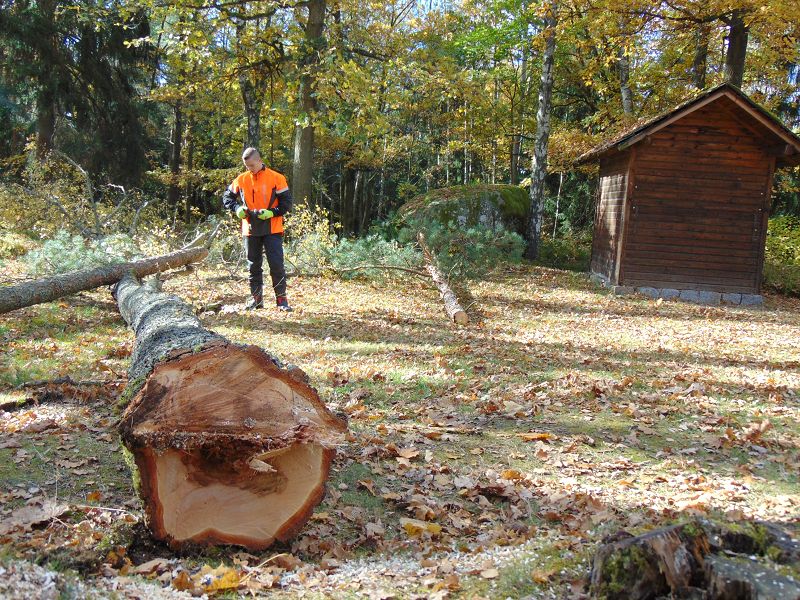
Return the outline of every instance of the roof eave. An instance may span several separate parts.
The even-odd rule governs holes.
[[[800,154],[800,139],[772,114],[749,98],[736,87],[728,83],[724,83],[708,90],[703,94],[661,117],[645,124],[610,144],[593,149],[576,159],[574,165],[580,165],[600,158],[614,151],[623,151],[640,142],[649,136],[723,96],[727,97],[753,118],[792,148],[794,153]],[[779,158],[778,162],[779,166],[792,166],[796,164],[796,158],[788,158],[784,156]]]

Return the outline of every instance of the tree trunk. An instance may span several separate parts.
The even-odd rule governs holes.
[[[630,82],[630,61],[626,47],[622,46],[619,50],[618,57],[618,70],[620,81],[620,85],[621,101],[624,114],[631,117],[634,113],[633,98]]]
[[[547,173],[548,141],[549,142],[551,102],[553,83],[553,72],[555,48],[555,31],[557,23],[557,2],[550,3],[545,21],[545,32],[546,40],[540,84],[537,115],[537,128],[534,140],[534,153],[532,162],[530,200],[530,205],[527,228],[527,245],[525,253],[525,257],[532,260],[538,257],[541,233],[544,199],[544,186]]]
[[[36,151],[37,157],[42,158],[53,148],[52,144],[55,132],[56,114],[57,83],[51,70],[41,69],[39,75],[38,88],[36,92]],[[47,28],[42,32],[47,41],[42,45],[48,48],[46,55],[39,53],[39,59],[45,63],[58,55],[59,37],[56,29],[55,20],[56,2],[52,0],[37,3],[42,17],[42,22],[47,24]]]
[[[362,178],[362,170],[356,169],[353,187],[352,206],[352,212],[351,210],[352,220],[349,224],[349,231],[357,235],[358,235],[359,209],[359,196]]]
[[[21,308],[53,300],[79,292],[116,283],[131,271],[138,277],[142,277],[203,260],[208,254],[207,248],[197,247],[178,251],[165,255],[129,262],[112,264],[92,269],[87,269],[28,282],[12,286],[0,287],[0,314]]]
[[[771,523],[754,521],[720,522],[716,520],[701,519],[682,524],[653,530],[634,537],[624,529],[605,539],[595,553],[590,576],[590,597],[612,600],[648,600],[655,597],[706,598],[717,600],[738,600],[754,598],[800,598],[800,583],[779,573],[772,565],[796,563],[800,546],[787,532]],[[765,564],[755,558],[769,554],[770,560]]]
[[[187,123],[185,136],[187,149],[186,154],[186,170],[189,175],[186,179],[186,184],[184,190],[185,197],[184,200],[184,222],[189,224],[191,220],[191,210],[195,194],[194,186],[192,182],[192,172],[194,168],[194,118],[190,116]],[[204,214],[208,215],[204,205]]]
[[[709,27],[705,24],[699,24],[696,32],[695,51],[692,66],[692,76],[694,88],[703,89],[706,87],[706,78],[708,51]]]
[[[518,110],[516,130],[517,128],[519,133],[513,133],[511,147],[510,182],[513,186],[519,183],[520,161],[524,131],[525,109],[527,101],[528,90],[529,52],[529,44],[525,44],[522,51],[522,58],[520,82],[520,95],[517,108]],[[514,127],[512,122],[512,132]]]
[[[377,219],[382,221],[384,214],[386,173],[387,140],[387,136],[384,134],[383,141],[383,153],[381,163],[379,185],[379,192],[377,208]]]
[[[245,147],[250,147],[259,148],[260,138],[260,114],[263,101],[254,84],[250,80],[249,74],[245,71],[241,71],[239,75],[239,81],[247,122],[247,137],[245,141]]]
[[[343,164],[341,166],[340,189],[340,222],[345,233],[352,233],[350,226],[351,216],[353,209],[354,198],[353,193],[353,170]]]
[[[464,325],[469,322],[469,317],[460,304],[457,297],[448,284],[445,278],[437,267],[433,256],[425,241],[423,233],[419,231],[417,239],[422,251],[426,269],[439,290],[445,309],[450,319],[457,324]]]
[[[371,201],[371,196],[370,191],[372,186],[371,183],[375,176],[367,177],[365,175],[365,181],[362,187],[362,201],[359,228],[359,233],[367,231],[367,223],[370,215]]]
[[[743,77],[749,33],[749,27],[745,24],[743,11],[739,10],[734,10],[730,16],[722,20],[729,26],[728,45],[725,59],[724,72],[724,80],[738,87],[742,85]]]
[[[559,175],[559,183],[556,198],[555,213],[554,217],[553,234],[553,239],[555,240],[557,232],[557,229],[559,213],[560,198],[563,186],[564,172],[560,170]]]
[[[238,40],[244,38],[247,21],[237,21],[236,26],[238,73],[239,86],[242,97],[247,123],[247,136],[244,146],[259,149],[260,139],[260,116],[264,101],[268,76],[260,65],[255,67],[250,63],[252,50],[238,44]]]
[[[293,194],[298,203],[311,202],[312,190],[314,141],[314,126],[313,122],[316,103],[313,93],[316,82],[316,70],[320,61],[320,54],[324,41],[323,35],[326,0],[308,0],[308,18],[305,28],[304,53],[298,66],[301,72],[300,81],[298,122],[295,128],[294,156],[292,184]]]
[[[336,445],[342,441],[347,425],[326,408],[300,368],[283,368],[275,358],[256,346],[239,346],[202,327],[191,307],[176,297],[162,293],[127,276],[114,289],[121,315],[137,334],[131,361],[127,397],[132,398],[118,427],[124,444],[133,457],[147,524],[154,537],[177,549],[195,544],[239,544],[253,550],[263,550],[276,540],[285,541],[301,528],[323,496]]]
[[[496,182],[497,168],[497,141],[496,132],[500,131],[498,119],[499,85],[497,70],[497,59],[495,55],[492,70],[494,74],[493,81],[492,126],[495,133],[491,139],[491,183],[493,186]],[[511,107],[512,123],[512,132],[513,130],[513,122],[514,106],[512,101]],[[496,54],[496,48],[492,51]]]
[[[52,143],[55,130],[55,95],[49,87],[49,83],[45,83],[46,88],[38,91],[36,104],[37,118],[36,153],[39,158],[43,158],[52,147]]]
[[[168,188],[167,199],[170,207],[177,207],[180,196],[179,176],[180,172],[181,156],[181,150],[183,135],[183,119],[182,110],[180,102],[176,102],[173,108],[173,125],[170,138],[170,148],[168,165],[170,172],[170,183]]]

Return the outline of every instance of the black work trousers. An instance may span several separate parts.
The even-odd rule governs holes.
[[[281,234],[268,234],[260,236],[244,236],[244,241],[249,271],[249,277],[250,291],[254,298],[262,297],[263,283],[263,256],[266,255],[273,287],[276,297],[286,297],[286,278]]]

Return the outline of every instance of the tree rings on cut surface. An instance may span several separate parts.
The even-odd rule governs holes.
[[[276,540],[287,540],[308,520],[314,507],[322,499],[336,445],[340,442],[347,426],[324,406],[315,390],[304,381],[298,369],[284,370],[264,351],[254,346],[240,346],[216,339],[198,351],[175,352],[155,366],[123,415],[119,428],[125,445],[133,454],[138,471],[148,524],[154,536],[177,548],[187,543],[238,544],[253,549],[264,549]]]

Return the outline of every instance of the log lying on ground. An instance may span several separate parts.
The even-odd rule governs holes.
[[[138,277],[143,277],[203,260],[208,254],[208,249],[204,247],[191,247],[168,254],[135,261],[105,265],[100,267],[73,272],[11,286],[0,287],[0,314],[41,303],[52,301],[65,296],[118,282],[126,273],[131,272]]]
[[[336,445],[341,442],[347,426],[327,409],[300,369],[282,367],[276,359],[256,346],[239,346],[202,327],[189,306],[177,297],[159,292],[127,275],[116,287],[115,294],[121,314],[137,334],[129,371],[132,398],[120,422],[121,439],[134,458],[148,525],[154,537],[168,542],[175,549],[188,544],[238,544],[257,551],[277,540],[287,540],[308,520],[315,505],[322,499]]]
[[[448,284],[445,278],[436,266],[432,253],[426,243],[422,232],[419,232],[417,238],[422,251],[426,269],[439,290],[446,311],[450,319],[457,324],[463,325],[469,323],[469,318],[467,314],[460,305],[457,297]]]

